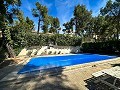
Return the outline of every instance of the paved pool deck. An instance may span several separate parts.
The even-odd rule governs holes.
[[[93,90],[96,88],[94,84],[90,83],[89,82],[92,77],[92,73],[105,69],[110,68],[114,65],[120,64],[120,58],[116,58],[114,59],[108,60],[97,62],[95,62],[84,64],[72,66],[61,68],[60,68],[53,70],[49,71],[42,75],[41,74],[37,74],[33,75],[34,74],[26,75],[19,75],[17,74],[18,70],[20,70],[23,66],[24,65],[28,62],[30,58],[26,58],[25,60],[24,58],[24,62],[22,62],[16,65],[6,67],[1,70],[0,69],[0,73],[1,71],[0,76],[3,76],[5,77],[1,78],[0,83],[0,90],[87,90],[93,88]],[[5,72],[7,72],[7,75],[4,76],[4,75]],[[99,89],[97,90],[101,90],[103,89]],[[9,71],[11,72],[8,72]]]

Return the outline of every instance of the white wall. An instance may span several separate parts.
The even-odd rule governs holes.
[[[47,54],[49,54],[49,52],[53,52],[50,54],[55,54],[53,53],[59,54],[60,51],[60,54],[67,54],[72,53],[76,53],[80,52],[80,46],[75,46],[77,47],[71,46],[56,46],[48,48],[50,47],[48,46],[42,46],[42,48],[41,46],[39,50],[39,46],[38,48],[37,46],[37,54],[35,55],[40,55],[45,52]],[[34,49],[36,49],[36,48],[33,49],[26,48],[28,49],[24,48],[19,54],[18,56],[22,56],[23,54],[23,56],[27,55],[28,51],[34,51]]]

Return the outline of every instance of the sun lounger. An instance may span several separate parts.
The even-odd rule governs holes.
[[[100,79],[103,79],[104,80],[110,77],[106,76],[105,75],[102,71],[99,71],[92,74],[92,77],[93,75],[95,80],[94,83],[96,83],[100,82]]]
[[[120,90],[120,85],[118,86],[116,86],[116,83],[117,79],[120,80],[120,66],[115,66],[117,67],[111,67],[113,68],[103,70],[92,74],[94,78],[95,77],[96,78],[95,83],[99,82],[100,81],[105,84],[111,87],[112,88],[114,88],[116,90]],[[112,84],[106,81],[105,79],[110,78],[110,77],[114,77],[115,78]]]
[[[94,73],[91,75],[95,77],[99,77],[105,74],[101,71],[99,71]]]

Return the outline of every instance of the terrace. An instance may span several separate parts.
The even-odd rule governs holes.
[[[18,64],[11,65],[4,68],[0,70],[1,74],[0,72],[0,88],[1,90],[5,90],[9,88],[9,89],[14,90],[22,89],[22,90],[26,89],[33,90],[39,89],[46,90],[64,90],[62,89],[69,90],[77,90],[96,89],[105,90],[109,88],[112,89],[104,84],[100,83],[95,84],[93,79],[92,78],[92,74],[98,71],[109,68],[113,67],[113,66],[118,64],[120,61],[120,59],[118,58],[110,60],[101,61],[99,62],[95,62],[84,64],[72,66],[70,66],[66,68],[60,68],[49,70],[46,73],[42,74],[36,74],[38,73],[30,74],[30,73],[22,75],[18,75],[17,73],[23,66],[23,65],[27,63],[27,60],[31,59],[29,58],[20,58],[25,60],[23,61]]]

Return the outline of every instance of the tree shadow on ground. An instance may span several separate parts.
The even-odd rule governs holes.
[[[113,66],[111,67],[120,66],[120,63],[116,63],[118,64],[110,64]]]
[[[75,84],[70,84],[67,76],[62,73],[64,69],[65,68],[60,67],[58,68],[54,68],[47,70],[43,73],[39,74],[41,73],[32,73],[34,74],[30,73],[32,74],[28,73],[23,75],[18,75],[20,76],[18,77],[23,76],[25,77],[14,79],[15,80],[11,80],[0,82],[1,83],[0,86],[0,90],[8,90],[6,89],[13,90],[27,90],[25,89],[34,90],[78,90],[77,86],[73,85]],[[18,65],[20,66],[16,66],[19,67],[23,67],[23,65]],[[20,70],[19,68],[18,72]]]
[[[12,60],[2,60],[4,61],[0,63],[0,69],[1,69],[9,65],[14,64],[16,63]]]
[[[15,70],[16,66],[16,63],[12,60],[5,60],[4,62],[0,64],[0,80],[10,73],[14,71],[12,70]]]

